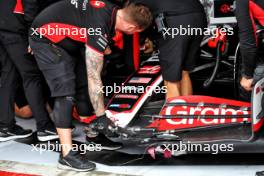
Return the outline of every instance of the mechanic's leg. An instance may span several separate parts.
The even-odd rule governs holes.
[[[21,79],[21,81],[17,82],[19,83],[19,85],[16,92],[15,101],[15,113],[17,117],[25,118],[29,118],[33,117],[33,114],[26,97],[25,94],[23,86],[23,84],[21,77],[19,80]],[[49,102],[46,104],[46,108],[49,114],[52,113],[52,109],[54,103],[50,100],[54,100],[50,98],[49,98]],[[44,97],[50,97],[49,88],[46,84],[44,88],[45,95]],[[52,106],[50,106],[51,104]]]
[[[0,115],[0,128],[7,128],[12,127],[15,125],[15,121],[14,116],[15,118],[14,109],[15,91],[16,91],[18,74],[14,66],[8,57],[8,55],[5,51],[0,44],[0,57],[1,67],[0,88]]]
[[[69,55],[67,51],[60,47],[54,44],[50,44],[39,42],[34,41],[30,39],[30,45],[33,51],[39,66],[48,84],[52,94],[52,97],[55,97],[54,111],[54,119],[55,123],[62,147],[62,153],[59,158],[59,162],[58,167],[62,169],[89,171],[95,169],[96,166],[85,158],[80,155],[79,151],[73,150],[72,141],[72,128],[71,130],[72,122],[72,111],[75,92],[75,79],[76,77],[74,71],[75,65],[75,61],[73,57]]]
[[[165,86],[167,87],[167,91],[166,98],[167,99],[179,96],[181,95],[180,89],[181,87],[181,82],[179,81],[176,82],[164,81]]]
[[[18,81],[19,85],[16,92],[15,101],[15,112],[16,116],[23,118],[29,118],[33,116],[30,106],[29,106],[25,96],[22,80],[21,78],[19,79],[22,81]]]
[[[182,79],[180,84],[180,88],[181,96],[185,96],[192,95],[193,93],[192,82],[190,78],[189,73],[188,71],[182,71]]]
[[[175,82],[173,82],[165,81],[165,85],[167,88],[167,94],[166,99],[179,96],[186,96],[191,95],[193,94],[192,83],[190,78],[189,73],[188,71],[182,71],[182,77],[181,81]]]
[[[13,34],[5,34],[6,39],[5,44],[5,48],[16,67],[21,76],[23,80],[23,84],[26,96],[33,113],[34,117],[37,122],[37,131],[43,131],[47,128],[53,126],[52,122],[46,109],[46,102],[44,98],[43,89],[43,84],[44,80],[38,67],[35,59],[32,55],[28,53],[28,43],[27,38],[23,38],[22,36]],[[17,41],[9,43],[9,40]],[[15,48],[16,52],[13,52]]]
[[[61,128],[57,128],[58,133],[60,141],[60,143],[62,147],[62,153],[63,157],[67,156],[72,149],[73,148],[72,145],[72,129],[70,128],[65,129]]]
[[[25,130],[21,127],[17,125],[16,124],[15,120],[14,107],[15,94],[17,86],[18,73],[9,56],[1,44],[0,47],[0,58],[1,68],[0,89],[0,140],[1,142],[22,138],[26,138],[32,135],[32,130]],[[4,37],[0,35],[0,39]]]
[[[166,99],[174,97],[181,96],[181,90],[182,70],[182,65],[187,54],[187,48],[189,41],[189,36],[178,35],[173,38],[169,36],[165,41],[162,37],[158,41],[158,46],[160,53],[159,58],[160,56],[160,63],[161,67],[162,75],[165,81],[165,86],[167,86],[167,90]],[[176,28],[180,26],[183,17],[181,16],[175,16],[167,18],[168,21],[171,26],[169,27],[174,27]]]
[[[17,117],[23,118],[28,119],[26,118],[31,118],[33,116],[30,106],[28,105],[21,107],[21,108],[16,105],[18,104],[15,104],[15,113]]]
[[[53,108],[54,117],[54,121],[62,146],[62,152],[63,156],[68,154],[72,147],[72,139],[71,135],[72,120],[73,96],[75,93],[75,78],[74,69],[75,65],[74,60],[68,53],[61,48],[55,48],[57,46],[46,43],[36,42],[30,39],[30,44],[32,48],[40,69],[42,72],[47,82],[52,94],[52,97],[55,97],[54,110]]]
[[[181,91],[182,96],[186,96],[193,95],[193,90],[191,78],[189,73],[195,68],[196,62],[197,59],[200,58],[200,45],[203,39],[203,35],[202,34],[200,35],[189,36],[191,37],[187,45],[185,45],[185,46],[187,53],[183,61],[182,66],[182,70]],[[190,24],[194,25],[191,27],[205,29],[207,25],[207,23],[205,15],[202,13],[200,14],[190,15],[194,17],[193,21]]]
[[[55,125],[57,129],[60,140],[62,147],[62,152],[63,156],[66,156],[72,148],[72,111],[74,103],[74,99],[73,96],[65,96],[63,97],[57,97],[55,100],[54,108],[53,113],[54,111],[54,117]]]

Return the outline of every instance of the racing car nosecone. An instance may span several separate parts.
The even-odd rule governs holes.
[[[189,96],[172,98],[165,102],[159,101],[159,103],[151,102],[151,96],[157,96],[148,91],[153,91],[154,88],[149,90],[142,94],[137,94],[137,99],[126,96],[120,96],[114,95],[108,106],[108,112],[114,120],[119,127],[115,130],[119,135],[119,139],[114,139],[141,148],[142,153],[147,150],[151,151],[153,156],[153,146],[155,153],[161,153],[167,157],[171,155],[179,155],[179,152],[172,152],[168,155],[168,150],[161,150],[165,145],[174,145],[180,142],[185,144],[196,143],[212,145],[219,144],[234,145],[234,151],[239,153],[246,152],[246,153],[259,152],[263,153],[264,139],[259,135],[263,133],[262,126],[263,128],[264,116],[262,106],[264,86],[264,78],[255,85],[252,95],[252,103],[238,101],[220,98],[204,96]],[[162,79],[158,79],[160,72],[152,74],[157,74],[150,82],[141,84],[151,85],[153,87],[158,86],[162,83]],[[125,109],[111,106],[111,103],[116,103],[116,100],[130,104],[130,109]],[[149,64],[154,65],[158,58],[154,56],[142,64]],[[196,152],[193,151],[189,152],[187,150],[184,154]],[[129,79],[124,85],[129,84]],[[135,73],[132,77],[139,74]]]

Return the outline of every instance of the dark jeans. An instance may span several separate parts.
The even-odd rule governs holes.
[[[14,116],[14,109],[15,95],[16,89],[19,83],[19,75],[22,77],[25,94],[30,105],[34,116],[37,122],[37,130],[43,130],[48,125],[50,125],[51,121],[45,105],[46,100],[44,99],[43,88],[44,80],[42,75],[37,66],[37,64],[33,56],[27,53],[28,43],[27,37],[22,36],[18,34],[0,31],[0,61],[1,65],[0,100],[0,127],[12,127],[15,123]]]

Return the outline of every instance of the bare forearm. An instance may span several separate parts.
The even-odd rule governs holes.
[[[92,77],[88,75],[88,88],[90,99],[94,109],[97,116],[100,116],[104,114],[105,112],[104,101],[104,97],[100,90],[102,87],[103,86],[102,81],[96,78],[92,78]]]
[[[101,73],[103,66],[103,55],[96,53],[94,51],[87,47],[86,50],[86,62],[87,70],[88,84],[88,88],[90,99],[94,109],[97,116],[100,116],[104,114],[105,113],[104,98],[104,97],[101,91],[102,86],[103,86],[101,78]]]

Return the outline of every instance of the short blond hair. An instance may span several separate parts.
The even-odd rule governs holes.
[[[152,24],[153,20],[153,16],[149,8],[146,6],[140,3],[128,3],[124,8],[125,13],[129,19],[130,19],[141,29],[145,29],[149,27]]]

